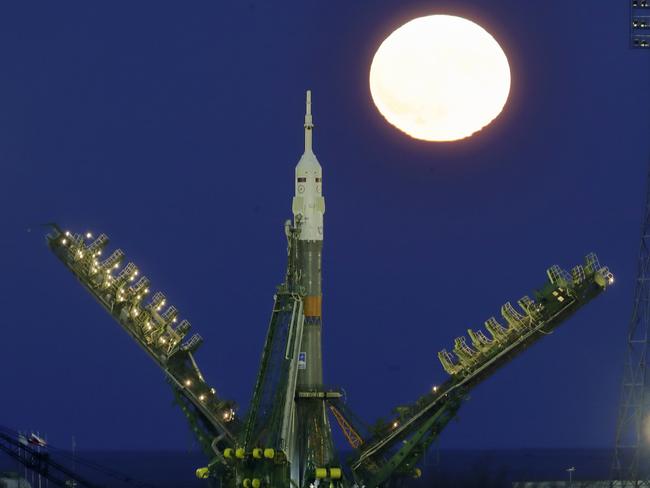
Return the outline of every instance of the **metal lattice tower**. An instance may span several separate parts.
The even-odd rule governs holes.
[[[646,183],[647,189],[641,233],[641,240],[632,314],[628,332],[626,358],[623,377],[620,409],[617,424],[615,449],[612,470],[612,479],[629,481],[629,486],[650,486],[647,456],[649,452],[645,433],[650,427],[650,376],[648,372],[648,337],[650,329],[650,168]]]
[[[621,391],[621,400],[617,424],[614,455],[612,465],[611,480],[622,480],[621,486],[650,487],[650,475],[648,455],[650,452],[648,438],[650,434],[650,377],[648,370],[648,337],[650,329],[650,165],[646,181],[646,193],[644,211],[641,229],[641,239],[639,252],[632,313],[627,338],[627,349]],[[632,0],[630,4],[630,46],[634,49],[648,49],[650,45],[650,0]]]

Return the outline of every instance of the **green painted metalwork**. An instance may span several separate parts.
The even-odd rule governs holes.
[[[415,473],[415,465],[425,453],[427,449],[437,436],[455,415],[461,405],[462,399],[462,394],[456,394],[453,398],[443,403],[411,436],[406,439],[402,439],[403,446],[396,452],[374,472],[368,486],[372,487],[381,486],[392,476],[396,473],[406,476],[417,477]]]
[[[145,298],[150,295],[149,280],[143,276],[138,278],[139,272],[135,265],[131,263],[120,269],[125,254],[119,249],[103,260],[100,256],[108,243],[108,238],[104,233],[93,239],[91,235],[74,234],[65,232],[56,225],[46,239],[50,248],[86,289],[110,314],[120,325],[147,353],[165,373],[175,392],[183,396],[205,420],[224,446],[233,443],[240,424],[234,417],[234,402],[218,398],[215,390],[205,380],[195,361],[193,354],[201,343],[201,338],[196,333],[190,340],[183,342],[184,337],[191,326],[187,320],[178,321],[178,311],[172,306],[168,306],[164,295],[158,291],[145,305]]]
[[[535,301],[526,296],[519,301],[523,312],[518,312],[508,303],[502,307],[502,313],[508,324],[507,328],[499,325],[493,317],[487,321],[488,332],[496,331],[489,342],[480,341],[484,347],[474,349],[462,338],[456,338],[454,350],[455,356],[443,350],[439,356],[444,369],[451,374],[451,378],[433,392],[426,394],[413,404],[399,409],[399,417],[372,438],[367,441],[350,464],[356,478],[367,479],[370,472],[373,480],[385,480],[387,471],[396,472],[400,466],[404,467],[406,458],[411,457],[406,466],[411,466],[414,453],[425,451],[420,448],[434,440],[423,435],[431,421],[446,412],[455,412],[468,391],[561,324],[577,310],[602,292],[613,280],[613,276],[606,267],[602,267],[593,253],[586,257],[584,266],[576,267],[571,275],[555,266],[548,269],[548,282],[535,293]],[[394,450],[403,454],[396,458]],[[405,446],[399,447],[405,440],[409,440]]]
[[[207,457],[210,458],[214,457],[215,452],[212,447],[212,442],[216,436],[214,431],[207,430],[200,417],[200,413],[196,412],[187,402],[186,398],[181,391],[176,388],[172,385],[172,390],[175,398],[174,402],[181,410],[185,416],[189,424],[190,428],[197,440],[202,450]]]
[[[119,249],[105,259],[99,258],[109,239],[103,234],[96,238],[62,231],[57,225],[47,238],[48,246],[91,294],[164,371],[179,405],[210,464],[198,470],[196,475],[209,478],[223,488],[253,487],[257,484],[266,488],[295,486],[292,461],[307,452],[312,458],[303,461],[306,471],[301,478],[319,475],[322,482],[340,488],[350,488],[354,482],[371,488],[387,486],[393,478],[418,474],[417,464],[431,444],[454,416],[471,389],[558,326],[613,282],[612,274],[592,254],[569,274],[555,265],[548,270],[548,282],[530,298],[526,296],[518,301],[519,310],[508,302],[501,309],[505,326],[492,317],[486,321],[486,331],[469,330],[469,338],[455,338],[453,352],[441,351],[438,357],[451,378],[413,403],[396,409],[396,417],[390,422],[373,430],[360,428],[361,423],[340,399],[340,393],[318,389],[296,391],[297,372],[304,319],[301,280],[296,243],[298,229],[289,222],[285,226],[288,242],[288,260],[285,281],[278,287],[249,412],[243,422],[234,416],[234,403],[220,398],[205,380],[193,356],[202,341],[198,335],[184,341],[190,327],[189,321],[178,319],[178,311],[169,305],[160,291],[149,298],[149,282],[132,263],[122,267],[124,255]],[[331,435],[325,415],[325,402],[334,402],[343,425],[354,429],[358,449],[348,464],[351,477],[341,476],[335,457],[325,466],[318,465],[319,452],[332,452]],[[299,432],[309,432],[308,438],[297,438]],[[324,425],[328,432],[319,432]]]

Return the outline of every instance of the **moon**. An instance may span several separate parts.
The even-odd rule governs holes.
[[[370,70],[369,81],[371,96],[378,110],[389,123],[413,138],[428,141],[453,141],[469,137],[489,124],[500,114],[508,98],[511,82],[510,67],[505,53],[493,36],[476,23],[460,17],[447,15],[432,15],[414,19],[401,26],[386,38],[375,53]]]

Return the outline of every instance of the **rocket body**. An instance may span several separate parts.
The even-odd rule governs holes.
[[[311,94],[308,90],[305,120],[305,150],[295,169],[295,191],[292,204],[295,228],[299,231],[296,247],[297,269],[298,267],[297,287],[303,298],[304,325],[298,363],[297,392],[297,433],[299,464],[299,480],[295,480],[299,486],[309,486],[313,482],[316,468],[329,466],[334,460],[330,427],[323,398],[302,398],[299,393],[324,391],[321,344],[322,320],[322,307],[321,270],[323,239],[323,219],[326,205],[322,193],[322,168],[312,148],[313,125],[311,111]]]
[[[325,203],[322,194],[322,168],[312,148],[312,139],[313,125],[311,111],[311,93],[307,91],[307,108],[305,118],[305,150],[295,169],[295,191],[292,206],[294,225],[300,229],[297,246],[298,264],[300,271],[299,285],[304,295],[304,308],[305,323],[298,378],[298,387],[305,389],[316,389],[322,387],[321,325],[322,298],[321,281],[321,268]]]

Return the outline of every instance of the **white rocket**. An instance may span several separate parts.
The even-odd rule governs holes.
[[[296,385],[297,392],[324,392],[321,339],[322,329],[322,267],[324,200],[322,193],[322,169],[312,149],[313,124],[311,110],[311,91],[306,92],[306,112],[304,125],[305,141],[304,152],[295,169],[295,192],[292,203],[295,227],[299,229],[295,250],[295,261],[297,281],[294,292],[298,291],[302,296],[304,322],[297,364],[298,371]],[[331,448],[330,428],[324,402],[319,399],[304,399],[298,400],[297,411],[297,439],[307,439],[301,442],[299,465],[300,480],[313,479],[313,471],[306,472],[307,467],[329,466],[333,459]],[[308,486],[299,481],[299,486]],[[292,467],[297,463],[292,462]]]

